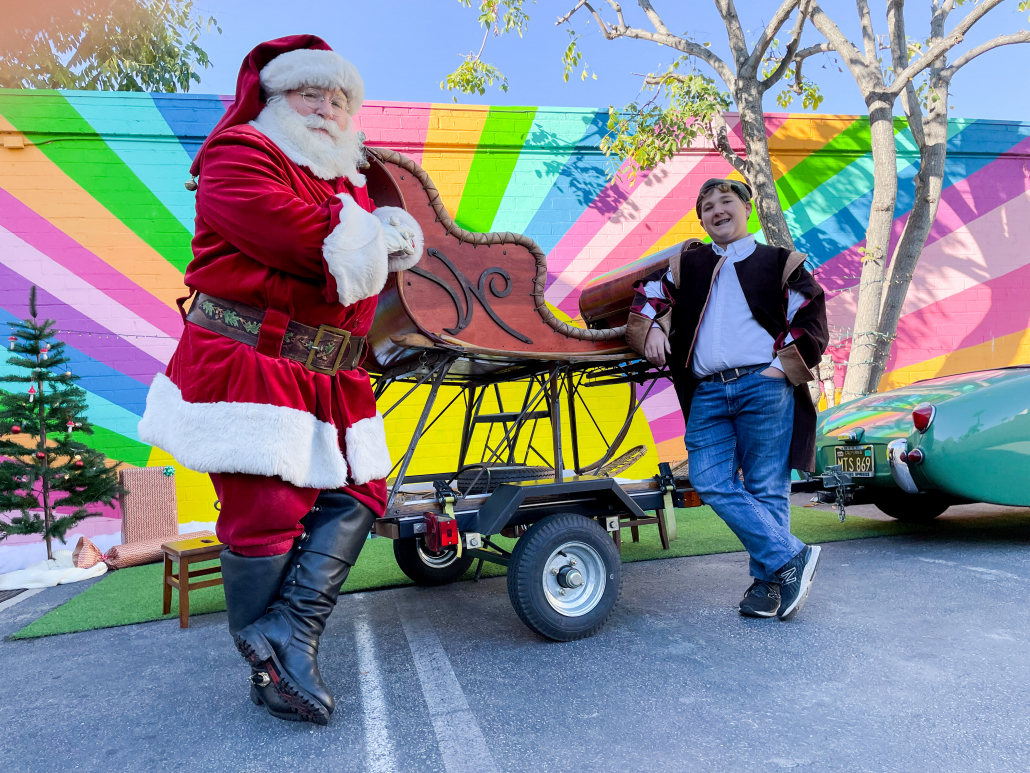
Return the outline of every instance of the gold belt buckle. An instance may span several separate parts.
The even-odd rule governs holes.
[[[315,339],[311,346],[308,357],[305,363],[305,367],[312,371],[328,375],[335,375],[338,371],[348,347],[351,336],[351,332],[343,330],[323,324],[319,326]],[[330,369],[321,368],[313,363],[318,353],[318,347],[325,333],[337,334],[343,339],[333,365]]]

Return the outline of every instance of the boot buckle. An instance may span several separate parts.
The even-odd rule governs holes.
[[[251,684],[257,687],[266,687],[272,682],[267,672],[263,671],[258,671],[256,672],[252,672],[248,679]]]

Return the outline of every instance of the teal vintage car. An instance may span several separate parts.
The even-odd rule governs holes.
[[[1030,365],[994,369],[929,379],[836,406],[820,412],[817,433],[817,474],[828,487],[827,473],[838,467],[850,477],[850,484],[840,489],[848,502],[873,504],[889,516],[905,521],[925,521],[937,517],[953,504],[979,502],[1030,507]],[[822,501],[836,502],[836,486],[819,492]]]

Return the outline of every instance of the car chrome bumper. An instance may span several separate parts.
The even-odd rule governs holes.
[[[907,463],[902,460],[902,453],[907,450],[907,439],[898,439],[889,443],[887,447],[887,455],[891,473],[894,480],[903,491],[910,494],[916,494],[920,492],[913,479]]]

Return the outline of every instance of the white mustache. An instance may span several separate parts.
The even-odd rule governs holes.
[[[303,122],[309,129],[320,129],[328,132],[334,141],[338,141],[344,138],[344,133],[336,122],[322,117],[315,114],[301,117]]]

